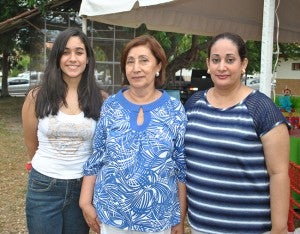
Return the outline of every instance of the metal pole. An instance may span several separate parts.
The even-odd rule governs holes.
[[[87,33],[87,20],[86,16],[83,16],[82,19],[82,30],[86,35]]]
[[[274,27],[275,5],[275,0],[264,0],[263,19],[262,37],[261,58],[260,81],[260,91],[267,95],[269,97],[271,97],[272,76],[272,69],[273,47],[273,41]]]
[[[116,27],[114,24],[113,29],[113,33],[114,31],[113,36],[113,61],[112,65],[113,63],[112,76],[111,74],[112,80],[112,94],[116,93],[115,92],[115,71],[116,67],[115,60],[116,40]]]

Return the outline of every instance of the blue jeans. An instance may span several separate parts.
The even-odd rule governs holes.
[[[89,234],[89,228],[85,221],[81,210],[79,206],[79,197],[82,183],[82,179],[70,179],[72,180],[57,179],[46,176],[32,169],[29,175],[28,182],[28,189],[26,199],[26,215],[29,234]]]

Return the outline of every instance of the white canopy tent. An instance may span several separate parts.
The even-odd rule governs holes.
[[[261,63],[261,81],[260,90],[269,96],[271,93],[271,84],[273,76],[272,69],[272,61],[274,36],[276,42],[300,42],[300,22],[299,18],[300,6],[300,0],[203,0],[100,0],[82,0],[82,2],[79,14],[87,19],[109,24],[135,28],[144,23],[148,29],[161,31],[182,33],[200,35],[212,36],[222,32],[229,31],[235,32],[239,34],[246,40],[262,40]],[[274,24],[276,16],[276,24]]]

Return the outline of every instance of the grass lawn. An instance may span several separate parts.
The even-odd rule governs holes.
[[[21,110],[24,98],[8,97],[10,98],[0,98],[0,159],[1,157],[0,169],[0,233],[26,233],[25,216],[24,207],[27,179],[28,174],[25,168],[25,164],[28,159],[26,153],[26,148],[23,139],[23,135],[21,123]]]

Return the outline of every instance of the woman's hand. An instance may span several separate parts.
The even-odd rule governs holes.
[[[96,210],[92,203],[93,194],[94,192],[94,187],[96,178],[95,174],[94,176],[84,176],[83,179],[80,196],[79,203],[80,208],[82,209],[83,215],[87,223],[92,230],[99,234],[100,234],[100,227],[101,223],[98,219]]]
[[[171,228],[171,234],[184,234],[184,224],[182,223],[180,223],[176,225]]]
[[[83,207],[82,208],[83,215],[87,223],[92,230],[98,234],[100,234],[100,228],[101,222],[98,220],[96,210],[92,204],[88,204],[90,205],[86,205]]]

